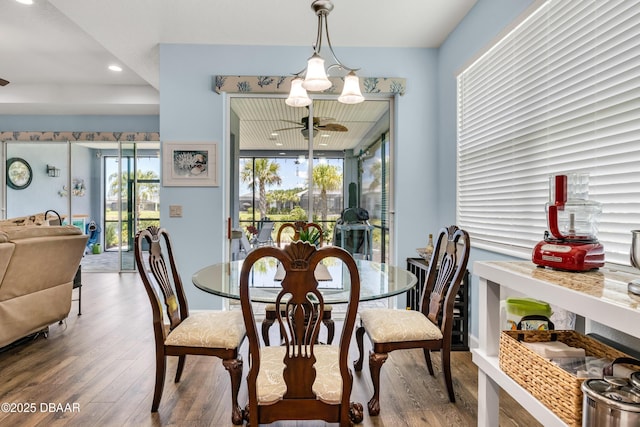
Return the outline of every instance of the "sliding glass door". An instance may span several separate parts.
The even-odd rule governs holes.
[[[315,99],[310,108],[295,108],[287,106],[282,98],[247,96],[230,96],[229,133],[231,164],[230,207],[232,227],[236,229],[235,238],[243,234],[250,239],[265,217],[276,223],[275,231],[281,223],[302,220],[319,223],[323,228],[326,242],[333,245],[335,225],[345,208],[358,207],[368,210],[374,230],[372,259],[388,263],[391,233],[389,219],[391,183],[391,99],[369,100],[357,105],[345,105],[328,98]],[[230,259],[235,259],[238,246],[232,241]]]

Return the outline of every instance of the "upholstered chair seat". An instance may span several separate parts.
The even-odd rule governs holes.
[[[245,329],[243,317],[241,311],[233,312],[223,312],[194,312],[169,333],[165,341],[165,345],[174,346],[178,346],[199,347],[208,348],[212,347],[230,349],[239,347],[245,336]]]
[[[444,338],[441,329],[433,323],[420,311],[388,309],[371,309],[361,311],[360,316],[362,324],[367,332],[372,342],[377,343],[399,342],[425,340],[438,340]]]
[[[315,348],[314,352],[316,359],[314,366],[316,373],[316,377],[312,387],[317,399],[329,404],[336,405],[341,403],[342,381],[339,366],[339,346],[320,345]],[[286,349],[285,345],[276,347],[261,347],[261,365],[257,380],[257,397],[260,405],[266,405],[281,401],[287,389],[283,374],[285,366],[283,361]]]

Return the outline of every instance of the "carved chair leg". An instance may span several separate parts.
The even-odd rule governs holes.
[[[331,319],[324,319],[323,322],[327,328],[327,344],[331,344],[333,341],[335,333],[335,328],[334,321]]]
[[[364,327],[360,325],[356,330],[355,336],[359,352],[359,356],[357,360],[354,361],[354,369],[358,372],[362,370],[363,362],[363,339],[365,331]]]
[[[239,356],[237,359],[231,359],[223,360],[223,365],[230,375],[231,383],[232,417],[232,423],[235,425],[242,425],[244,421],[243,412],[238,404],[238,395],[240,387],[243,367],[243,362]]]
[[[368,404],[369,415],[374,416],[378,415],[380,411],[380,404],[379,400],[380,390],[380,371],[382,366],[386,361],[388,357],[388,353],[374,353],[372,350],[369,357],[369,368],[374,389],[374,393]]]
[[[185,365],[186,359],[186,355],[181,355],[183,356],[178,356],[178,362],[174,382],[177,383],[180,381],[183,370]]]
[[[162,395],[163,390],[164,386],[166,365],[166,356],[163,354],[156,354],[156,373],[154,394],[152,402],[151,412],[157,412]]]
[[[424,355],[428,370],[431,376],[434,376],[434,372],[432,362],[430,355],[430,350],[425,348],[423,348]]]
[[[275,320],[271,319],[265,318],[262,323],[262,335],[265,345],[268,346],[270,345],[269,330],[272,325],[273,325],[274,321]]]
[[[361,423],[363,420],[363,405],[358,402],[350,402],[349,413],[349,418],[350,420],[352,425]]]
[[[441,350],[442,366],[443,370],[448,393],[450,402],[455,404],[455,397],[452,380],[450,362],[450,352],[443,349]]]

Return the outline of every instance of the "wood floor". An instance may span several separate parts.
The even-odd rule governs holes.
[[[52,325],[47,339],[42,337],[0,353],[0,425],[25,427],[36,426],[194,426],[231,426],[230,415],[229,378],[219,359],[189,356],[180,384],[173,383],[176,361],[170,358],[163,396],[158,413],[152,414],[150,410],[154,381],[154,360],[151,317],[148,299],[136,273],[83,273],[82,316],[77,316],[77,303],[73,303],[69,318],[61,325]],[[439,365],[439,354],[434,354],[435,378],[428,373],[420,350],[393,352],[382,369],[381,415],[374,417],[365,416],[362,426],[473,426],[477,424],[477,371],[468,352],[454,352],[452,364],[457,403],[449,403]],[[519,405],[503,394],[501,401],[500,426],[539,426]],[[362,373],[355,373],[352,399],[365,405],[372,392],[366,361]],[[278,422],[273,427],[298,426],[325,426],[320,422]],[[242,385],[239,400],[246,403],[246,387]],[[12,404],[9,409],[22,412],[7,412],[7,403]],[[356,359],[356,350],[352,349],[352,359]],[[242,351],[246,360],[246,342]]]

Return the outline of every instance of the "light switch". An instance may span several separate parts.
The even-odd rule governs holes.
[[[182,217],[182,206],[180,205],[170,205],[169,208],[169,216],[172,217]]]

